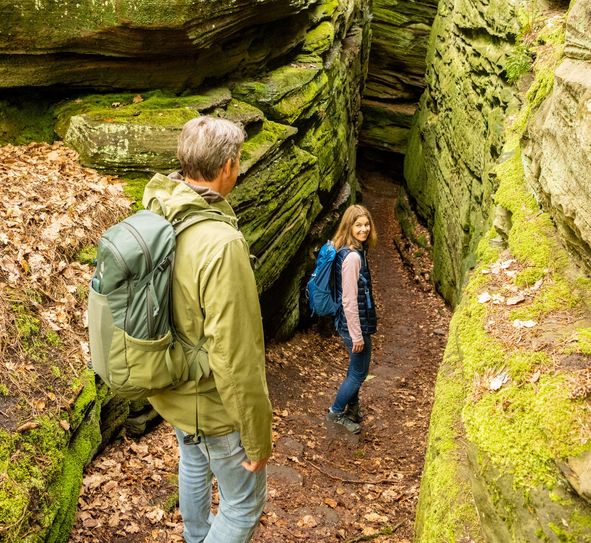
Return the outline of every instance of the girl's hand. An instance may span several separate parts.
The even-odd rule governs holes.
[[[362,340],[358,342],[353,342],[352,351],[352,352],[357,353],[362,352],[364,347],[364,341]]]

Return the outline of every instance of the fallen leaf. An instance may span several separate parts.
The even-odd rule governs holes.
[[[331,498],[325,498],[324,503],[333,509],[335,509],[337,506],[337,501]]]
[[[506,371],[502,371],[490,381],[489,385],[489,389],[493,391],[499,390],[504,384],[508,382],[509,376]]]
[[[298,526],[304,528],[312,528],[316,527],[318,523],[317,522],[315,518],[311,515],[306,515],[300,519],[297,523]]]
[[[83,526],[86,528],[93,528],[98,526],[100,524],[99,523],[96,519],[92,518],[88,518],[83,521]]]
[[[486,303],[492,299],[492,296],[487,292],[483,292],[485,293],[481,293],[478,297],[478,302],[481,303]]]
[[[524,301],[526,297],[522,294],[518,294],[518,295],[508,298],[506,302],[506,305],[515,305]]]
[[[67,431],[70,429],[70,425],[68,421],[64,420],[60,420],[60,422],[59,423],[63,430]]]
[[[27,422],[17,428],[18,433],[19,432],[25,432],[29,430],[35,429],[39,427],[39,423],[35,422]]]
[[[531,377],[529,380],[530,383],[535,383],[539,381],[541,374],[541,372],[540,371],[536,371]]]
[[[516,328],[531,328],[537,325],[536,321],[530,320],[524,321],[517,319],[513,321],[513,326]]]
[[[375,522],[384,523],[388,522],[388,518],[387,516],[378,514],[378,513],[373,512],[365,515],[364,514],[364,518],[370,522]]]
[[[141,95],[135,95],[133,99],[133,103],[138,103],[143,102],[144,99],[143,98]]]

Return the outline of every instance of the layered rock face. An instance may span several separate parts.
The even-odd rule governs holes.
[[[550,212],[568,245],[587,266],[591,268],[591,220],[589,172],[591,172],[591,61],[591,3],[579,1],[573,5],[567,24],[565,58],[555,73],[555,80],[553,93],[529,131],[529,144],[526,148],[526,156],[530,159],[528,181],[545,208]]]
[[[438,543],[443,540],[495,543],[520,542],[591,542],[589,398],[591,295],[587,268],[578,266],[568,247],[588,262],[589,142],[589,27],[590,0],[573,1],[566,24],[566,44],[563,48],[565,15],[555,3],[552,13],[528,13],[520,19],[530,26],[518,36],[515,51],[511,54],[510,5],[503,2],[479,5],[455,2],[453,11],[443,2],[434,25],[428,72],[428,88],[423,98],[405,167],[410,187],[424,216],[430,219],[434,231],[437,281],[442,291],[452,302],[458,300],[450,328],[450,337],[438,375],[416,523],[416,543]],[[504,85],[501,67],[521,58],[524,40],[529,44],[534,71],[518,81],[519,92]],[[515,109],[511,94],[520,98]]]
[[[258,262],[256,273],[261,293],[267,293],[285,271],[281,287],[271,298],[282,301],[277,310],[264,310],[268,333],[278,336],[289,334],[299,322],[299,298],[305,263],[296,266],[292,263],[316,218],[330,209],[338,193],[355,194],[355,154],[360,93],[365,75],[369,42],[368,13],[363,1],[323,2],[312,7],[302,2],[280,3],[272,9],[265,2],[255,7],[265,13],[262,19],[291,10],[290,28],[300,27],[296,44],[290,31],[284,37],[283,48],[290,51],[280,66],[266,71],[259,64],[260,74],[252,77],[239,72],[222,81],[222,86],[203,86],[195,93],[186,92],[181,96],[162,90],[131,94],[88,95],[59,105],[56,109],[58,134],[81,154],[82,163],[103,170],[125,174],[173,171],[176,167],[176,138],[184,122],[199,114],[219,115],[243,124],[248,136],[243,150],[239,183],[230,198],[239,216],[242,229]],[[216,37],[232,35],[235,43],[245,45],[242,36],[244,22],[255,18],[253,5],[236,13],[225,13],[224,29],[217,29],[218,13],[210,14]],[[259,44],[278,54],[283,49],[273,45],[276,35],[259,26]],[[206,75],[198,63],[191,68],[198,78]],[[143,84],[152,83],[152,75],[144,74]],[[233,58],[230,52],[221,59]]]
[[[429,33],[437,8],[437,0],[425,0],[417,2],[400,2],[392,0],[374,0],[372,11],[372,45],[362,111],[364,119],[359,140],[361,146],[403,155],[406,151],[408,135],[416,105],[425,87],[426,57]]]
[[[409,192],[417,203],[419,213],[431,228],[434,239],[434,278],[436,285],[445,298],[453,304],[459,299],[465,274],[474,263],[474,251],[489,217],[491,196],[495,189],[495,182],[491,175],[491,169],[502,148],[504,118],[514,99],[514,92],[506,82],[505,64],[518,30],[516,14],[512,2],[452,2],[444,0],[440,4],[430,37],[426,76],[427,88],[421,99],[410,135],[404,170]]]
[[[205,2],[191,0],[169,3],[134,0],[123,2],[111,0],[98,3],[93,0],[67,0],[57,3],[49,0],[5,2],[0,7],[2,31],[0,35],[0,87],[21,87],[61,85],[98,89],[134,89],[167,88],[182,89],[198,86],[204,79],[224,76],[238,68],[255,72],[267,61],[285,54],[302,41],[309,19],[306,12],[319,2],[312,0],[275,0],[224,2]]]

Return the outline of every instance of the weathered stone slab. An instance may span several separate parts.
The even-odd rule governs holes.
[[[122,2],[108,0],[97,6],[95,0],[64,0],[59,3],[47,0],[8,2],[4,0],[0,6],[0,87],[66,85],[95,88],[122,88],[126,89],[161,88],[179,89],[198,85],[207,77],[219,77],[239,67],[258,69],[267,61],[286,53],[303,40],[303,32],[309,24],[308,8],[315,4],[315,0],[274,0],[223,2],[206,2],[188,0],[172,3],[137,0]]]
[[[587,265],[591,267],[591,208],[589,204],[591,197],[591,186],[589,182],[591,169],[591,63],[578,60],[565,59],[555,73],[555,87],[551,97],[531,128],[529,136],[530,142],[526,149],[531,162],[528,181],[555,220],[567,244]]]
[[[591,60],[591,3],[585,0],[580,0],[572,3],[567,21],[565,53],[567,57],[574,59],[587,61]]]

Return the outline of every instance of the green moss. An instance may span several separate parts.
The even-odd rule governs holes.
[[[510,376],[513,383],[520,384],[525,384],[529,379],[534,371],[538,369],[542,369],[550,367],[552,363],[552,359],[546,352],[518,352],[511,353],[508,360],[508,367]]]
[[[518,319],[522,320],[539,319],[548,314],[555,311],[571,309],[577,306],[580,302],[580,300],[573,291],[569,283],[557,273],[555,281],[548,281],[548,284],[539,290],[533,302],[529,305],[513,310],[510,316],[511,320]]]
[[[577,328],[577,344],[579,348],[581,353],[587,355],[591,355],[591,328]]]
[[[283,120],[291,124],[313,105],[317,105],[316,101],[317,95],[326,88],[328,81],[326,73],[320,67],[310,67],[308,63],[283,66],[269,73],[263,79],[252,81],[241,82],[232,89],[233,96],[259,108],[272,118],[276,120]]]
[[[141,94],[125,93],[90,95],[59,104],[55,109],[57,120],[55,131],[64,139],[71,117],[75,115],[87,115],[89,119],[99,122],[138,124],[152,126],[176,127],[181,126],[188,120],[197,116],[202,112],[227,103],[231,97],[229,90],[225,88],[216,88],[198,95],[181,96],[158,90]]]
[[[97,252],[97,247],[93,245],[91,246],[85,246],[76,254],[74,258],[79,262],[83,264],[88,264],[93,265],[96,258]]]
[[[9,390],[7,386],[5,384],[1,383],[0,386],[0,396],[5,397],[9,395]]]
[[[142,200],[143,195],[146,184],[150,181],[150,177],[142,174],[130,175],[132,174],[128,174],[121,179],[124,181],[123,191],[133,202],[130,210],[133,212],[143,209]]]
[[[101,441],[100,422],[100,404],[94,402],[96,395],[94,376],[77,400],[74,410],[73,419],[80,418],[85,413],[85,423],[76,434],[64,456],[63,469],[60,479],[49,489],[49,503],[59,503],[59,508],[48,508],[45,525],[49,528],[46,543],[55,543],[67,540],[76,515],[79,490],[81,485],[84,467],[94,455]],[[92,406],[92,411],[87,414],[87,406]]]
[[[521,44],[516,47],[508,58],[505,65],[505,69],[507,76],[507,81],[511,84],[515,83],[521,76],[531,71],[533,63],[532,55],[528,48]]]
[[[462,463],[465,454],[458,439],[461,425],[461,409],[466,393],[463,384],[463,376],[458,370],[461,365],[461,356],[457,348],[458,342],[450,342],[447,346],[436,384],[435,397],[428,437],[428,446],[421,486],[415,526],[416,540],[422,543],[440,543],[444,541],[459,541],[467,534],[475,534],[479,532],[478,514],[472,501],[469,481],[464,477]],[[458,333],[463,325],[454,315],[450,327],[450,338]]]
[[[475,295],[465,294],[462,311],[457,313],[457,339],[462,347],[463,371],[469,383],[473,379],[475,374],[480,374],[491,368],[500,368],[504,365],[506,360],[505,353],[500,343],[491,338],[484,329],[484,321],[487,312],[486,305],[478,303]]]
[[[18,95],[12,96],[4,100],[0,100],[0,145],[11,143],[17,145],[22,145],[32,142],[53,142],[55,138],[53,127],[54,121],[53,111],[51,107],[51,101],[46,97],[30,91],[20,91]]]
[[[321,23],[307,32],[302,49],[304,52],[320,54],[326,51],[331,47],[334,40],[334,27],[330,22],[326,21]]]
[[[250,133],[242,148],[240,170],[241,174],[245,173],[257,163],[261,161],[264,157],[274,153],[284,141],[297,133],[297,129],[290,126],[265,120],[257,130]]]
[[[15,316],[15,325],[20,338],[23,340],[28,340],[40,332],[41,322],[30,312],[29,312],[23,304],[14,304],[11,306],[12,312]]]
[[[97,399],[93,373],[89,370],[84,373],[86,385],[79,395],[69,415],[72,433],[63,429],[57,418],[41,417],[37,420],[38,427],[22,433],[12,434],[0,431],[0,517],[12,525],[4,541],[11,543],[30,541],[67,542],[75,514],[84,465],[91,459],[100,443],[100,403]]]
[[[45,337],[48,345],[52,347],[59,347],[62,343],[61,339],[58,334],[51,330],[49,330],[45,333]]]
[[[550,489],[556,484],[558,477],[554,459],[576,454],[581,450],[581,437],[578,431],[578,422],[584,414],[582,409],[573,405],[569,398],[569,390],[562,375],[543,375],[537,385],[522,386],[506,385],[499,391],[487,394],[475,404],[469,404],[464,408],[463,417],[468,438],[484,451],[501,472],[512,473],[515,487],[545,486]]]
[[[339,7],[340,3],[339,0],[327,0],[322,2],[314,8],[312,15],[312,19],[315,23],[325,19],[333,16],[333,15]]]
[[[55,366],[51,366],[51,372],[54,377],[57,378],[61,377],[62,373],[59,367]]]

